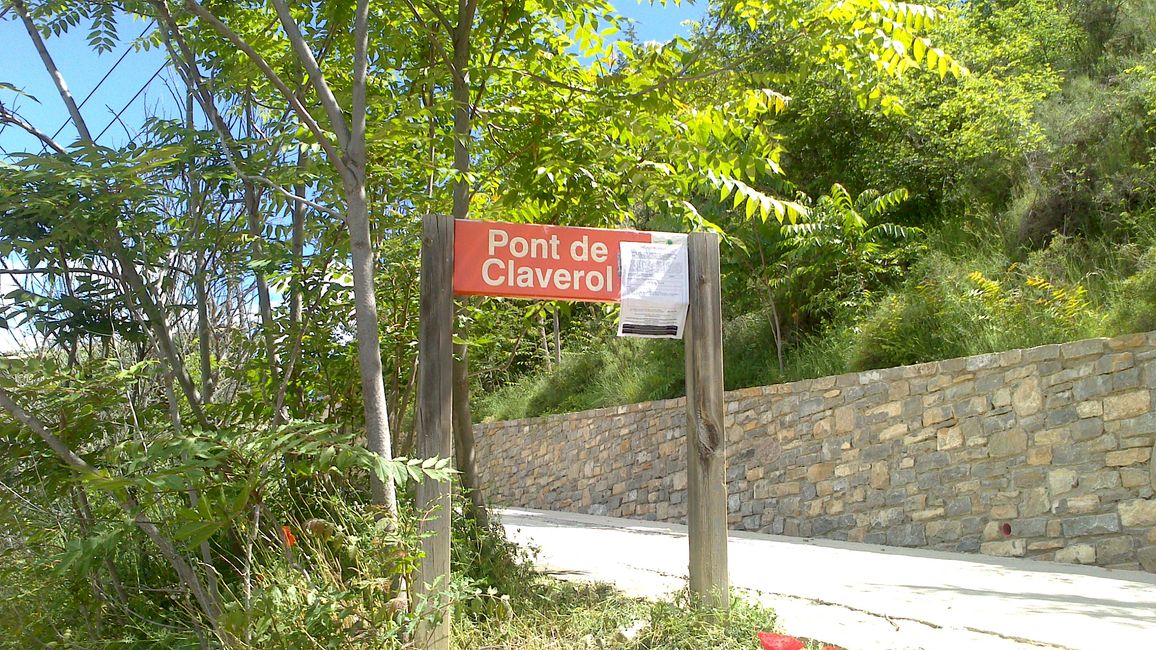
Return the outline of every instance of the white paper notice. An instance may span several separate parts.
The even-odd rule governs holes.
[[[623,242],[620,247],[621,290],[620,297],[621,310],[618,334],[622,336],[657,338],[682,338],[689,301],[688,278],[688,256],[685,236],[662,233],[660,238],[656,232],[655,243]]]

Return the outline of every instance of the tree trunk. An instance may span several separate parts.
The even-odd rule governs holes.
[[[561,361],[560,321],[558,310],[558,306],[555,302],[552,309],[553,330],[554,360],[555,365],[560,365]]]
[[[453,191],[452,215],[456,220],[469,218],[470,189],[467,177],[470,165],[469,144],[472,130],[469,65],[471,32],[476,6],[475,0],[460,0],[458,22],[454,31],[452,76],[454,148],[453,166],[458,175]],[[464,342],[453,345],[454,357],[452,395],[452,426],[456,464],[463,486],[470,498],[469,512],[479,524],[485,525],[487,521],[484,501],[478,484],[471,410],[469,400],[468,346]],[[467,332],[458,331],[458,339],[465,342]]]
[[[392,459],[392,446],[380,348],[374,278],[375,269],[365,185],[367,164],[366,143],[366,83],[368,48],[368,0],[358,0],[355,11],[354,30],[355,45],[350,129],[347,136],[346,155],[347,171],[342,176],[347,202],[347,225],[350,236],[358,352],[368,448],[386,460]],[[397,516],[396,487],[389,481],[382,482],[373,476],[372,487],[374,501],[384,506],[391,516]],[[298,46],[307,48],[302,40]]]

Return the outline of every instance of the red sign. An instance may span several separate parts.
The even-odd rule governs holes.
[[[619,298],[619,243],[624,242],[650,242],[653,236],[650,232],[459,220],[455,224],[453,289],[456,294],[604,302],[616,302]]]

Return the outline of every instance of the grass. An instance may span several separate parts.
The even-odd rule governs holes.
[[[877,301],[863,312],[836,316],[816,331],[793,334],[785,349],[780,369],[766,312],[758,311],[735,316],[724,325],[725,389],[774,384],[868,369],[889,367],[1068,341],[1156,329],[1156,226],[1141,219],[1125,237],[1090,239],[1055,236],[1047,247],[1030,252],[996,235],[953,231],[934,234],[927,253],[908,271],[904,284],[879,292]],[[478,419],[507,420],[682,396],[684,389],[683,344],[679,341],[614,338],[566,355],[558,368],[528,375],[498,391],[481,396],[474,409]]]
[[[628,597],[605,584],[572,583],[538,575],[511,599],[511,606],[506,615],[481,618],[458,615],[454,623],[453,647],[465,650],[580,650],[584,649],[659,650],[754,650],[760,647],[755,632],[774,630],[776,618],[772,610],[735,600],[726,614],[692,608],[685,593],[668,600],[652,601]],[[808,648],[817,648],[821,645],[811,641]],[[623,634],[633,628],[634,634]]]

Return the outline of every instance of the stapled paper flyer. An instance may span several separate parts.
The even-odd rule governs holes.
[[[685,235],[656,232],[653,243],[623,242],[620,247],[621,288],[619,336],[682,339],[689,301],[688,274],[688,252]]]

